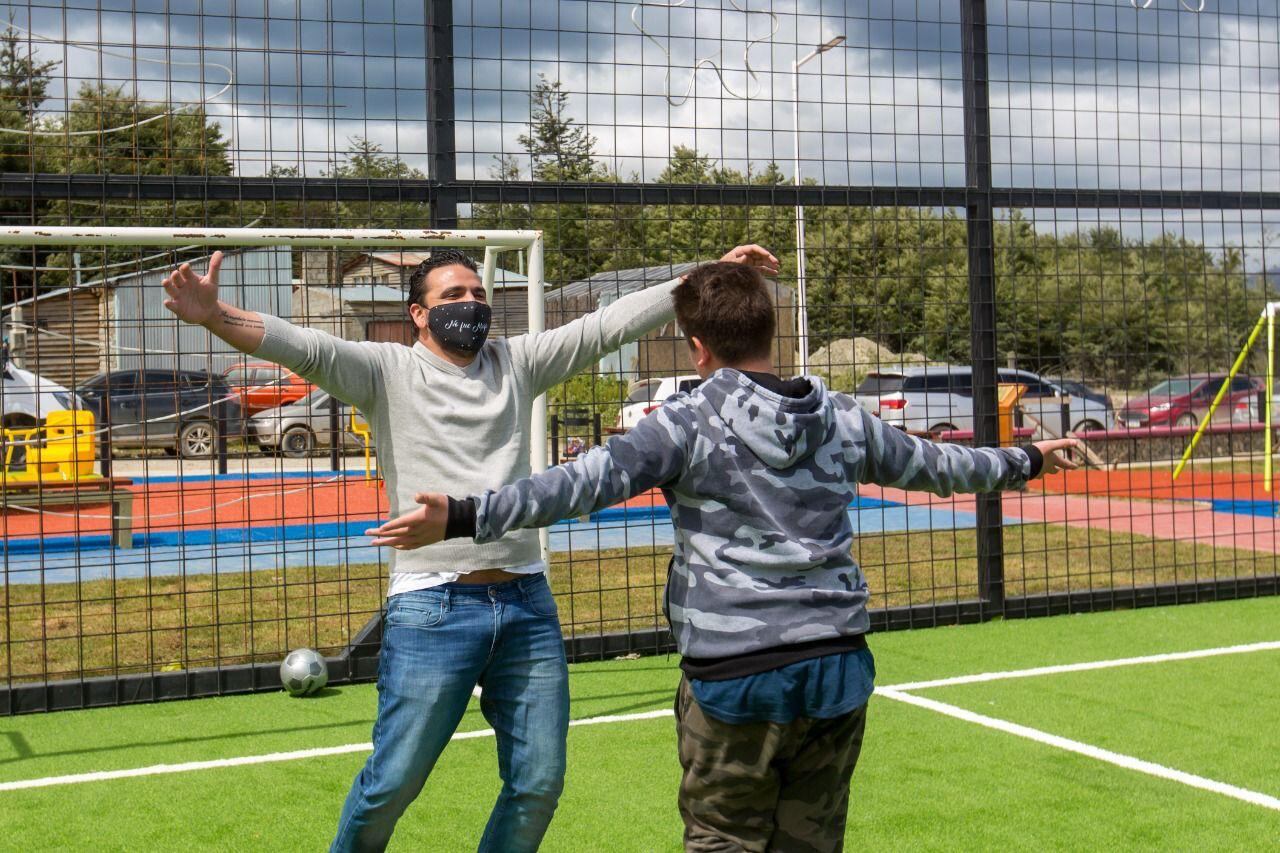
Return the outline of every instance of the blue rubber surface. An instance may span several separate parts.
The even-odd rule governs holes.
[[[244,527],[207,530],[169,531],[135,535],[135,549],[113,549],[108,535],[11,540],[3,544],[3,568],[0,584],[61,583],[114,577],[118,579],[188,574],[231,573],[285,568],[385,562],[386,554],[370,545],[364,533],[375,522],[355,521],[339,523]],[[629,548],[669,548],[674,534],[666,508],[631,508],[607,509],[585,521],[564,521],[550,528],[550,545],[553,553]],[[974,528],[976,521],[974,514],[924,506],[906,506],[863,498],[849,513],[854,532],[861,535],[892,532],[920,532]]]

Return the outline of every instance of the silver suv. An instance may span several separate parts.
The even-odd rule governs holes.
[[[290,458],[305,458],[318,449],[330,447],[332,437],[330,414],[333,407],[338,407],[342,447],[352,449],[363,448],[362,439],[350,431],[351,410],[348,405],[331,397],[327,392],[318,389],[298,401],[263,411],[245,420],[248,439],[256,443],[263,452],[279,452]]]
[[[912,432],[935,434],[950,430],[970,430],[974,429],[972,368],[965,366],[934,366],[881,370],[870,372],[855,391],[854,396],[859,403],[886,422]],[[1114,412],[1108,404],[1095,396],[1091,398],[1069,393],[1056,383],[1028,371],[1000,368],[998,378],[1001,383],[1018,383],[1027,386],[1021,401],[1021,409],[1053,435],[1063,436],[1065,403],[1071,430],[1075,432],[1114,428]]]

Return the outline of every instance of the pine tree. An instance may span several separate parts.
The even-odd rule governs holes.
[[[20,33],[11,24],[0,37],[0,126],[8,128],[24,128],[32,125],[41,106],[46,99],[52,73],[60,64],[56,61],[38,61],[33,52],[27,49]]]
[[[604,170],[595,159],[594,152],[597,139],[568,115],[569,92],[564,91],[560,80],[550,81],[542,74],[531,95],[531,116],[529,133],[518,136],[518,142],[532,158],[532,173],[535,180],[564,182],[597,180],[604,177]]]
[[[0,127],[9,132],[0,133],[0,171],[31,173],[47,171],[47,156],[53,141],[30,132],[39,129],[37,115],[46,98],[52,72],[60,65],[55,61],[40,61],[26,46],[20,33],[11,24],[0,37]],[[44,265],[49,251],[7,247],[0,251],[0,270],[4,300],[27,298],[35,293],[37,279],[31,270],[15,268]],[[39,221],[49,210],[49,202],[42,200],[0,199],[0,217],[12,223]]]

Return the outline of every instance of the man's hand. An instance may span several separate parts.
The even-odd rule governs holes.
[[[254,353],[263,342],[265,330],[264,322],[258,313],[237,308],[219,301],[218,296],[218,277],[224,253],[217,251],[212,254],[206,275],[198,276],[188,263],[184,263],[162,281],[167,296],[163,305],[185,322],[202,326],[243,353]]]
[[[210,259],[207,274],[198,276],[188,263],[184,263],[162,281],[168,297],[163,302],[164,306],[185,322],[197,325],[207,325],[219,318],[218,276],[223,257],[222,251],[215,251]]]
[[[1040,473],[1041,477],[1053,474],[1063,470],[1073,470],[1079,467],[1078,463],[1071,460],[1066,456],[1066,452],[1071,449],[1080,446],[1079,439],[1065,438],[1038,442],[1033,445],[1043,453],[1043,466]]]
[[[739,263],[755,267],[766,277],[777,277],[779,270],[779,262],[775,256],[759,245],[751,244],[735,247],[718,260],[722,262],[728,262]]]
[[[443,541],[448,514],[448,497],[442,494],[420,493],[415,496],[415,501],[421,506],[376,528],[366,531],[367,535],[376,537],[372,544],[376,546],[387,546],[402,550],[410,550]]]

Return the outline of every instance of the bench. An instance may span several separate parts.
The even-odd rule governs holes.
[[[112,508],[112,542],[117,548],[133,548],[133,492],[126,488],[133,481],[125,478],[97,478],[74,481],[16,481],[0,476],[0,510],[15,507],[34,507],[42,510],[47,507],[100,503],[109,503]]]

